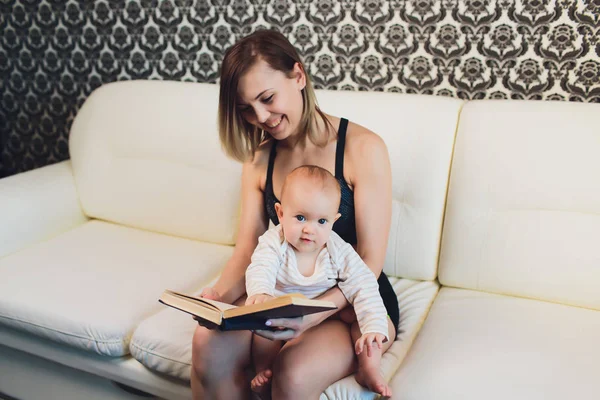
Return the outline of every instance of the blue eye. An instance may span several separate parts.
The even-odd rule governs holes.
[[[298,221],[303,222],[306,220],[304,216],[302,215],[297,215],[296,218]]]
[[[327,222],[327,220],[323,218],[322,218],[318,220],[318,223],[322,225],[326,224]]]

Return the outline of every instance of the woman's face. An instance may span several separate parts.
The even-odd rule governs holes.
[[[268,132],[277,140],[282,140],[296,134],[303,111],[303,103],[301,90],[305,87],[305,74],[298,64],[294,65],[293,77],[289,78],[285,73],[273,69],[264,60],[260,60],[245,73],[241,78],[238,86],[238,102],[237,107],[246,121],[255,126]]]

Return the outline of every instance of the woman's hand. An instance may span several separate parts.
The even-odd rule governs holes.
[[[199,297],[204,298],[211,300],[221,301],[221,297],[217,290],[212,287],[208,287],[203,289]],[[195,316],[191,317],[198,322],[198,324],[208,329],[214,330],[218,328],[218,325],[212,323],[208,321],[200,319]]]
[[[266,322],[266,325],[272,330],[255,330],[254,333],[265,338],[272,340],[289,340],[297,338],[304,332],[317,325],[325,319],[316,314],[315,314],[305,316],[296,318],[289,318],[271,319]]]
[[[267,321],[267,329],[253,331],[258,335],[271,340],[289,340],[297,338],[303,333],[311,328],[320,324],[320,323],[344,308],[349,304],[338,286],[330,289],[322,295],[317,298],[321,300],[331,301],[336,305],[337,309],[304,316],[305,317],[272,319]]]
[[[265,338],[272,340],[290,340],[298,337],[307,330],[318,324],[320,321],[316,320],[313,315],[306,316],[295,318],[289,318],[271,319],[266,322],[266,325],[274,330],[255,330],[254,333]]]

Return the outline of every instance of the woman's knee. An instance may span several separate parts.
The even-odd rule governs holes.
[[[298,393],[303,390],[303,385],[306,385],[306,375],[302,376],[302,366],[298,365],[293,365],[283,357],[279,356],[276,360],[273,367],[273,381],[272,385],[274,390],[273,394],[278,393]],[[273,397],[277,399],[277,396]]]
[[[192,341],[192,368],[197,375],[202,376],[210,368],[206,368],[211,364],[210,360],[212,353],[210,344],[215,333],[201,326],[197,326]]]
[[[200,380],[204,381],[208,381],[238,374],[250,363],[250,353],[251,333],[247,331],[222,332],[217,330],[211,330],[198,326],[194,334],[192,341],[192,363],[193,371]]]
[[[332,383],[350,374],[355,368],[355,359],[352,341],[349,334],[347,325],[339,321],[326,321],[312,331],[308,331],[297,342],[291,342],[283,347],[275,361],[273,372],[273,398],[282,399],[292,398],[297,399],[316,398]]]
[[[275,360],[273,371],[273,380],[274,398],[279,398],[285,394],[294,394],[293,398],[309,398],[314,390],[314,386],[310,384],[312,375],[315,369],[313,363],[300,360],[295,352],[284,347]],[[275,396],[276,392],[280,395]]]

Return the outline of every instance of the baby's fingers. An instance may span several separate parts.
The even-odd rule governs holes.
[[[372,344],[373,338],[372,336],[368,336],[366,340],[367,356],[370,357],[371,357],[372,353]]]
[[[363,337],[360,337],[356,342],[355,347],[355,351],[357,355],[361,354],[363,350],[363,344],[364,346]]]
[[[383,349],[382,348],[383,339],[381,335],[376,335],[375,338],[375,342],[376,340],[379,349]]]

